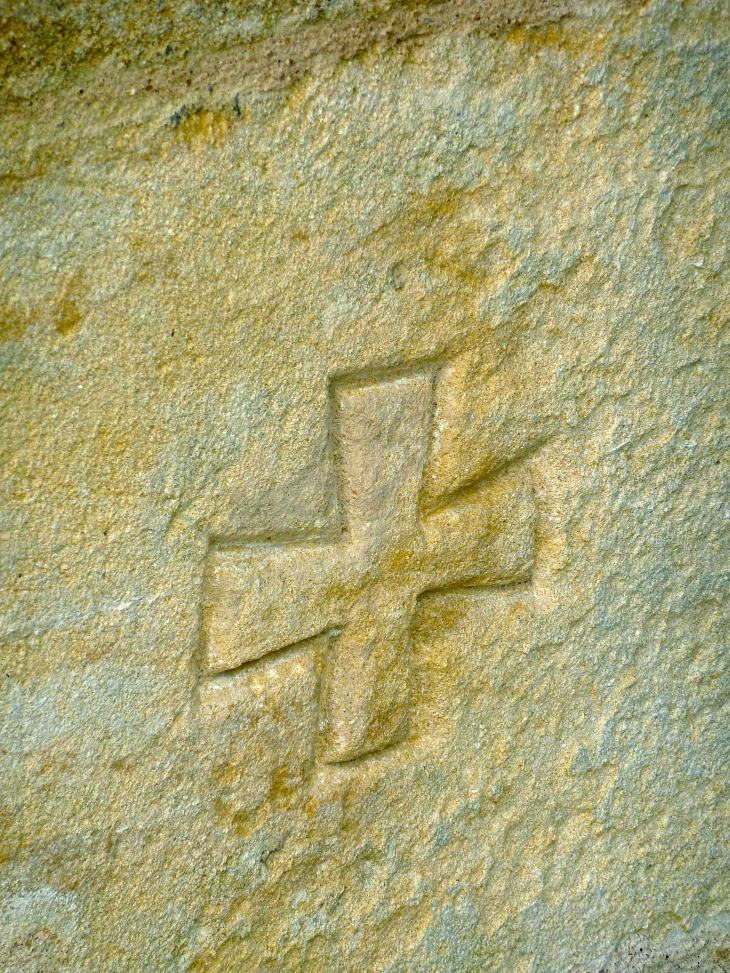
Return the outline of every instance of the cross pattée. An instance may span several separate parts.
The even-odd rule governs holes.
[[[409,630],[419,596],[428,592],[475,585],[505,585],[529,579],[534,558],[534,507],[529,479],[521,472],[508,472],[472,489],[451,504],[424,515],[419,506],[422,478],[431,436],[435,370],[431,367],[377,381],[339,381],[333,387],[333,421],[341,522],[337,534],[328,540],[218,545],[212,550],[204,605],[204,656],[208,675],[226,672],[330,630],[334,635],[324,668],[321,700],[320,755],[326,763],[346,762],[380,750],[402,739],[408,729],[409,665]]]

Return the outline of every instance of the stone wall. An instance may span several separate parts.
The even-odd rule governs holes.
[[[0,12],[0,333],[1,443],[0,970],[129,973],[551,973],[730,971],[728,329],[730,314],[730,7],[722,0],[619,3],[253,4],[34,3]]]

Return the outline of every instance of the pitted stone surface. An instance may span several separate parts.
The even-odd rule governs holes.
[[[278,5],[31,2],[0,16],[0,403],[0,969],[28,973],[665,973],[730,972],[728,573],[728,317],[730,313],[730,21],[724,0],[505,5],[495,3]]]

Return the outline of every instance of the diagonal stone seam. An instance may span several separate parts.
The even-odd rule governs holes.
[[[323,633],[334,633],[324,667],[321,695],[320,753],[327,764],[356,760],[403,740],[408,730],[410,673],[408,636],[419,596],[428,593],[475,586],[505,586],[529,581],[534,563],[535,509],[530,482],[525,470],[508,470],[466,492],[452,503],[426,514],[421,508],[422,478],[432,438],[436,365],[429,363],[377,376],[347,376],[332,383],[330,429],[337,473],[339,523],[330,538],[211,545],[204,599],[202,659],[207,676],[226,673]]]

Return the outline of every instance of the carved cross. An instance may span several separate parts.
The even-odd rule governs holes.
[[[509,472],[473,488],[435,512],[423,513],[418,503],[431,435],[435,375],[431,368],[376,381],[338,382],[333,386],[333,435],[339,479],[340,523],[332,539],[217,545],[211,553],[204,611],[204,656],[208,674],[223,673],[327,631],[335,634],[323,674],[321,713],[321,754],[326,763],[346,762],[379,750],[401,739],[407,730],[409,686],[409,631],[419,595],[472,585],[508,585],[529,579],[534,556],[534,508],[529,480],[523,473]]]

